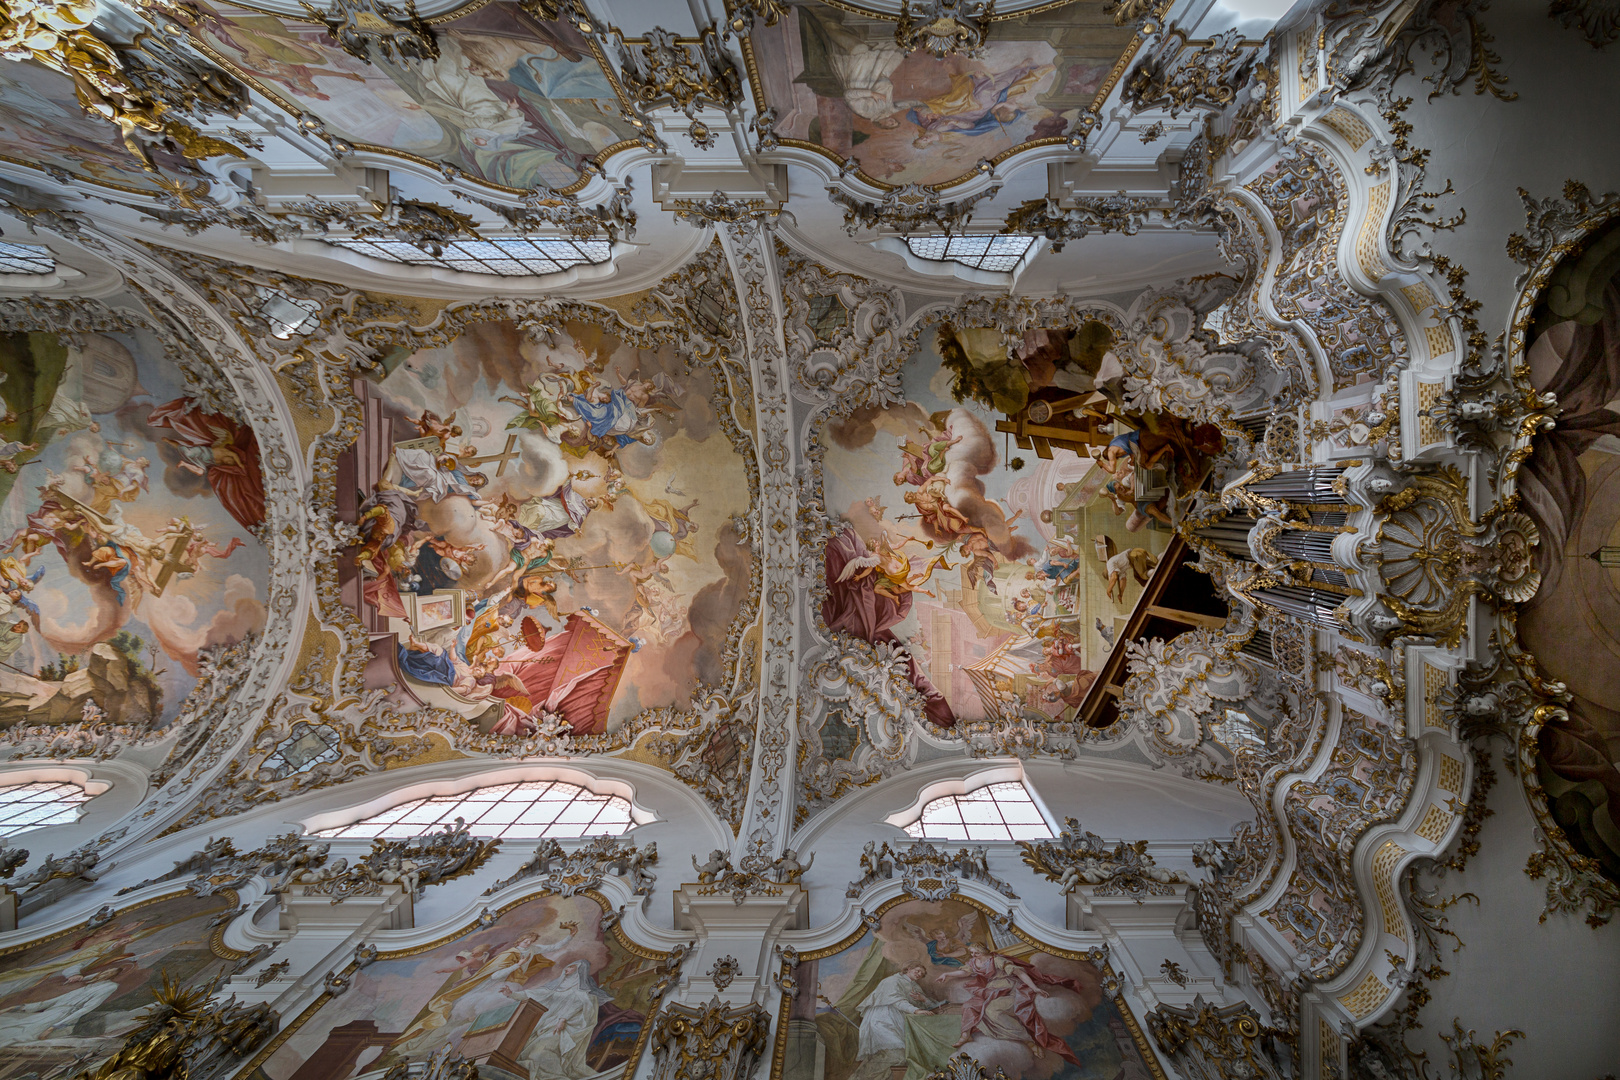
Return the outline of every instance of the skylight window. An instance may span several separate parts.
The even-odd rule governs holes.
[[[21,244],[0,240],[0,274],[49,274],[55,269],[56,263],[48,249],[38,246]]]
[[[1054,831],[1022,782],[1012,781],[989,784],[964,794],[952,794],[931,800],[922,807],[919,817],[904,828],[909,835],[921,839],[988,841],[1006,841],[1052,839]]]
[[[999,272],[1010,272],[1015,269],[1034,243],[1032,236],[993,234],[969,234],[963,235],[906,238],[906,242],[914,256],[932,261],[954,261],[970,268]]]
[[[35,782],[0,787],[0,838],[48,826],[70,824],[77,820],[83,807],[93,796],[79,785],[66,782]]]
[[[611,242],[603,240],[533,239],[456,240],[443,243],[441,255],[437,256],[403,240],[334,239],[326,242],[388,262],[437,267],[472,273],[505,276],[526,276],[554,274],[579,265],[594,265],[609,262],[611,255]]]
[[[426,797],[402,803],[350,825],[321,830],[315,834],[325,838],[405,838],[440,831],[459,817],[469,823],[471,835],[486,837],[529,838],[576,838],[586,836],[621,835],[638,822],[630,801],[622,796],[595,793],[577,785],[559,781],[532,781],[489,786],[458,794]]]

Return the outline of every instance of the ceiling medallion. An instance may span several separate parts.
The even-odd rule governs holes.
[[[908,53],[922,48],[937,58],[960,54],[970,57],[979,56],[986,41],[995,10],[995,0],[985,0],[969,7],[968,0],[932,0],[918,7],[914,15],[910,0],[902,0],[902,6],[895,32],[895,43]]]
[[[440,52],[433,30],[419,15],[413,0],[406,0],[404,11],[384,0],[331,0],[331,7],[323,13],[305,0],[299,1],[312,20],[326,26],[330,37],[347,53],[368,64],[372,62],[371,52],[374,48],[386,61],[437,60]]]
[[[863,202],[835,188],[828,191],[830,199],[845,210],[844,224],[847,233],[852,236],[862,229],[889,228],[905,237],[918,230],[942,231],[948,234],[965,228],[972,218],[972,208],[981,201],[993,197],[1000,189],[1000,184],[953,202],[943,202],[937,190],[925,185],[913,183],[888,191],[878,203]]]

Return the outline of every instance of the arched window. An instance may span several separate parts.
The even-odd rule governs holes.
[[[315,835],[325,838],[403,838],[439,831],[459,817],[469,823],[474,836],[515,838],[569,838],[621,834],[640,821],[629,800],[621,796],[595,793],[568,782],[542,780],[509,783],[479,788],[458,794],[428,796],[404,802],[354,823],[318,831]]]
[[[1001,272],[1009,272],[1015,269],[1034,243],[1034,238],[1026,235],[980,234],[956,234],[943,236],[908,237],[906,241],[914,256],[931,261],[953,261],[970,268]]]
[[[38,781],[0,787],[0,838],[48,826],[70,824],[78,819],[84,804],[94,797],[80,785],[63,781]]]
[[[1049,839],[1055,836],[1051,826],[1022,782],[1011,781],[988,784],[963,794],[950,794],[925,802],[917,819],[901,827],[912,836],[921,839],[987,841],[1008,841]]]

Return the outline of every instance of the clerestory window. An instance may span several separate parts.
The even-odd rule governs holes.
[[[1012,272],[1034,244],[1034,237],[1025,235],[987,234],[957,235],[922,237],[908,237],[906,242],[912,253],[918,257],[932,261],[953,261],[970,268],[998,272]]]
[[[0,838],[48,826],[70,824],[78,820],[84,805],[94,797],[80,785],[62,781],[41,781],[0,787]]]
[[[352,824],[320,830],[315,835],[322,837],[393,838],[411,837],[439,831],[459,817],[469,823],[473,836],[521,838],[572,838],[620,834],[651,817],[622,796],[596,793],[578,785],[560,781],[525,781],[483,787],[457,794],[428,796],[403,802]]]
[[[909,823],[896,822],[911,836],[921,839],[984,841],[1009,841],[1049,839],[1055,835],[1051,825],[1022,781],[1007,781],[987,784],[965,793],[946,795],[926,802],[915,819]]]

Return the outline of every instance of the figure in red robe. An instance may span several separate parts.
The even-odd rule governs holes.
[[[169,428],[175,437],[163,439],[180,453],[178,467],[206,477],[218,500],[239,523],[251,530],[262,524],[265,517],[265,495],[258,447],[251,429],[222,414],[203,412],[193,399],[184,397],[153,407],[146,421],[152,428]]]
[[[900,639],[889,628],[904,620],[912,608],[912,594],[906,593],[897,598],[876,590],[877,577],[870,575],[839,581],[850,560],[868,557],[870,553],[851,524],[845,523],[843,531],[828,542],[825,553],[827,591],[822,606],[823,620],[829,629],[846,632],[867,642],[898,644]],[[934,724],[944,727],[954,726],[955,717],[947,701],[912,657],[909,664],[910,680],[924,699],[926,717]]]
[[[1062,987],[1084,995],[1084,987],[1076,980],[1045,974],[1031,964],[993,951],[974,941],[968,945],[969,955],[962,969],[938,976],[943,980],[963,978],[970,995],[962,1009],[962,1034],[958,1048],[978,1038],[1016,1042],[1026,1045],[1038,1060],[1048,1050],[1077,1066],[1081,1064],[1067,1043],[1048,1029],[1037,1008],[1037,999],[1049,996],[1048,987]]]

